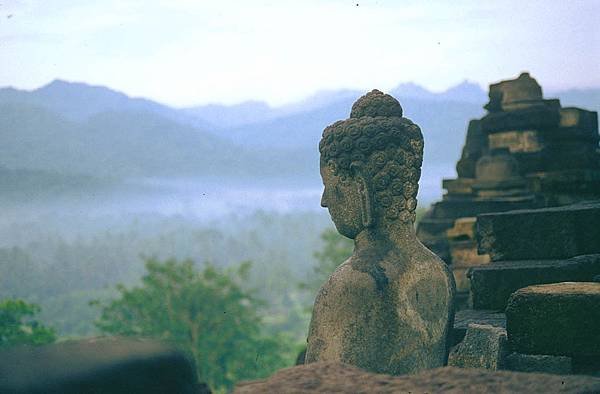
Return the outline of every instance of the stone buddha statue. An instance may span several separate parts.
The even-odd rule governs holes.
[[[418,126],[402,116],[403,110],[396,99],[376,89],[355,101],[349,119],[336,122],[325,129],[319,146],[321,175],[325,187],[320,205],[327,208],[339,233],[355,241],[353,255],[340,265],[321,288],[316,298],[309,331],[307,352],[305,362],[328,361],[344,362],[376,373],[403,374],[444,365],[447,357],[447,339],[453,318],[454,279],[443,261],[421,244],[414,232],[416,200],[423,154],[423,137]]]

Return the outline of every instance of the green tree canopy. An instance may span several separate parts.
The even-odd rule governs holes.
[[[241,286],[248,274],[250,263],[244,263],[232,269],[221,271],[208,263],[201,272],[195,270],[192,261],[178,262],[172,259],[164,262],[149,258],[146,262],[147,274],[143,277],[141,286],[128,289],[119,285],[120,297],[104,306],[100,318],[95,325],[104,332],[121,335],[150,337],[168,341],[177,345],[191,354],[195,359],[200,380],[209,384],[213,390],[231,389],[236,381],[263,377],[277,369],[285,366],[283,344],[279,337],[268,338],[262,334],[260,313],[263,304]]]
[[[21,344],[40,345],[50,343],[56,341],[56,336],[53,329],[44,326],[32,318],[41,310],[36,304],[31,304],[19,299],[7,299],[0,302],[0,348]]]

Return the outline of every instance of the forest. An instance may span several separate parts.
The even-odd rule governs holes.
[[[99,335],[132,335],[156,338],[173,342],[194,356],[200,376],[216,390],[230,388],[236,381],[264,376],[274,370],[293,364],[305,341],[311,306],[316,291],[332,270],[351,253],[351,243],[333,231],[326,214],[310,212],[289,214],[259,211],[245,216],[231,216],[216,223],[200,224],[189,218],[152,216],[134,218],[130,223],[122,219],[92,226],[76,225],[77,218],[26,222],[4,222],[0,229],[3,242],[0,252],[0,319],[3,330],[0,336],[0,347],[24,342],[38,344]],[[171,296],[177,301],[173,316],[165,317],[163,301]],[[205,326],[223,311],[228,311],[218,322],[219,330],[208,330]],[[203,338],[201,343],[190,343],[185,333],[196,332]],[[228,335],[206,336],[207,332],[224,332]],[[185,325],[192,320],[195,328]]]

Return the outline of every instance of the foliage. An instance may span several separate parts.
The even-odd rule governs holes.
[[[96,323],[99,329],[106,333],[130,336],[143,336],[169,341],[185,350],[195,358],[200,380],[206,382],[215,390],[230,389],[236,381],[263,377],[277,369],[285,366],[283,337],[266,337],[261,329],[261,310],[264,306],[251,292],[243,290],[241,283],[246,280],[250,267],[250,262],[223,271],[207,263],[201,272],[195,270],[192,261],[179,262],[173,259],[162,262],[149,258],[146,262],[147,273],[142,279],[141,286],[128,289],[118,285],[119,298],[104,306],[100,318]]]
[[[21,344],[38,345],[42,345],[56,341],[56,336],[53,329],[44,326],[32,318],[41,310],[36,304],[31,304],[19,299],[7,299],[0,302],[0,348]]]
[[[283,318],[289,315],[290,303],[305,302],[308,294],[300,291],[294,284],[303,278],[314,264],[313,251],[320,248],[319,233],[330,224],[326,214],[307,212],[285,214],[258,212],[241,216],[229,215],[218,221],[207,222],[186,216],[134,215],[97,216],[91,219],[59,212],[50,214],[37,213],[38,207],[34,205],[27,208],[3,211],[0,225],[0,298],[21,298],[37,304],[42,308],[39,318],[56,329],[58,335],[65,337],[97,335],[98,331],[92,322],[98,318],[100,309],[87,307],[90,299],[110,300],[116,293],[115,286],[118,282],[130,287],[138,282],[145,271],[141,254],[164,260],[172,257],[179,260],[210,261],[217,267],[226,267],[235,262],[253,260],[251,276],[243,287],[257,289],[259,298],[268,301],[269,314],[276,313]],[[289,319],[279,327],[295,329],[295,337],[306,337],[304,323],[297,324]],[[74,202],[58,209],[68,211]]]

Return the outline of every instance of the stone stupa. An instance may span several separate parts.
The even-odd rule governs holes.
[[[442,200],[434,204],[418,225],[417,234],[421,241],[446,261],[453,269],[462,306],[466,305],[469,283],[465,276],[468,268],[489,262],[489,256],[478,254],[474,232],[475,218],[478,214],[514,210],[560,206],[600,198],[600,157],[597,113],[574,107],[562,108],[558,99],[544,99],[541,86],[527,73],[523,73],[517,78],[490,85],[489,101],[484,107],[488,112],[483,118],[470,121],[462,155],[456,166],[458,178],[443,180],[443,188],[447,191]]]

